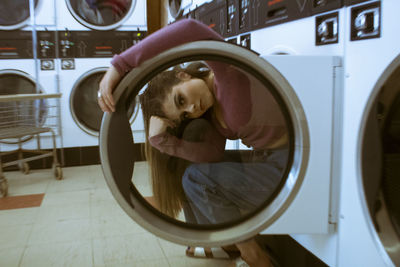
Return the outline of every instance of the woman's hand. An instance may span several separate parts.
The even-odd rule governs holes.
[[[150,117],[149,128],[149,138],[165,132],[167,129],[167,127],[176,127],[176,125],[171,121],[167,119],[156,116],[152,116]]]
[[[114,66],[110,66],[109,69],[108,69],[100,82],[99,87],[98,99],[98,103],[103,112],[114,112],[115,110],[115,105],[112,93],[115,87],[121,79],[122,77],[118,72]]]

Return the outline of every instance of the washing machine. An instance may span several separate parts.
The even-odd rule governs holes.
[[[91,31],[59,31],[59,58],[60,90],[63,94],[61,103],[63,132],[63,143],[64,147],[81,147],[98,146],[98,137],[101,120],[103,113],[99,107],[97,101],[97,93],[100,80],[109,66],[114,54],[118,54],[128,48],[130,44],[139,42],[145,35],[146,31],[109,31],[105,32]],[[138,107],[133,106],[133,110],[130,111],[132,122],[136,119]],[[138,121],[135,125],[138,135],[143,135],[143,127]]]
[[[34,53],[32,44],[32,31],[0,31],[0,70],[2,82],[1,94],[31,94],[35,93],[54,94],[59,93],[57,79],[54,57],[55,57],[54,32],[37,32],[38,42],[50,44],[44,49],[38,49]],[[59,104],[58,99],[53,99],[36,100],[34,104],[47,106],[47,110],[38,118],[39,122],[42,126],[52,128],[56,136],[56,146],[61,147],[61,134],[59,124]],[[50,134],[42,134],[40,137],[40,147],[45,149],[54,147]],[[36,140],[28,141],[32,138],[24,138],[23,149],[37,149],[37,144]],[[1,143],[1,150],[13,150],[17,148],[14,144],[8,145]],[[34,59],[34,54],[39,58]]]
[[[125,31],[141,29],[142,30],[146,28],[146,0],[140,0],[96,1],[76,0],[62,0],[57,2],[57,26],[59,30],[67,30],[74,31],[78,30],[82,31],[89,30],[105,31],[112,30],[125,30]]]
[[[398,45],[400,39],[396,30],[400,22],[397,10],[400,8],[400,1],[369,1],[347,7],[347,30],[345,62],[345,77],[343,143],[343,158],[339,231],[339,243],[338,266],[400,266],[399,249],[400,245],[399,232],[398,180],[399,172],[397,141],[400,136],[397,130],[398,120],[399,75],[400,65],[400,49]]]
[[[30,25],[36,24],[34,25],[49,26],[55,26],[56,21],[55,12],[55,0],[32,0],[28,1],[20,0],[6,0],[1,2],[0,7],[0,30],[30,29]],[[31,13],[30,8],[31,3],[36,7],[31,10],[35,13],[34,21],[31,20],[30,13]]]
[[[116,112],[104,115],[100,133],[100,148],[102,167],[108,185],[117,201],[129,216],[151,232],[170,241],[186,245],[215,246],[230,244],[245,240],[261,232],[271,234],[306,234],[325,235],[334,230],[330,221],[330,210],[332,191],[331,185],[335,180],[333,168],[340,142],[336,137],[340,131],[340,107],[342,67],[340,57],[330,56],[269,56],[261,57],[255,53],[242,47],[224,42],[206,41],[198,41],[165,51],[134,69],[123,79],[114,92],[117,107]],[[140,92],[150,78],[160,71],[187,61],[209,59],[231,64],[233,69],[239,69],[248,75],[249,79],[261,88],[262,95],[268,92],[272,94],[286,120],[286,126],[290,133],[290,155],[279,185],[271,195],[266,196],[262,205],[238,218],[221,223],[204,225],[187,223],[183,217],[172,218],[158,211],[144,198],[145,194],[132,176],[135,168],[135,157],[132,146],[136,141],[130,129],[125,107],[134,96]]]
[[[346,26],[346,10],[341,1],[286,1],[280,2],[276,1],[268,7],[262,7],[269,1],[252,1],[250,7],[252,23],[264,27],[254,31],[241,33],[235,38],[235,42],[241,45],[249,47],[262,55],[334,55],[343,58],[345,50]],[[336,157],[333,162],[331,189],[330,214],[329,222],[334,229],[331,233],[306,235],[302,233],[290,234],[291,237],[325,263],[330,266],[336,266],[337,262],[338,241],[337,226],[340,186],[340,158]],[[244,31],[246,28],[246,20],[241,19]],[[335,138],[340,139],[341,131],[337,131]],[[341,154],[340,149],[336,148],[336,155]],[[342,103],[342,95],[336,100]]]
[[[241,1],[232,0],[228,1],[216,1],[205,3],[196,9],[194,17],[206,24],[225,37],[226,41],[243,46],[265,56],[270,55],[329,55],[343,57],[345,49],[345,19],[346,13],[342,1],[249,1],[245,0]],[[306,235],[294,234],[290,236],[330,266],[334,266],[336,261],[337,241],[337,231],[328,234],[320,235]],[[336,178],[332,184],[332,198],[330,210],[331,216],[330,222],[333,227],[337,225],[338,196],[339,192],[340,160],[335,160],[334,176]],[[237,141],[229,141],[226,147],[232,149],[246,149],[245,145]],[[224,8],[227,12],[221,12]]]

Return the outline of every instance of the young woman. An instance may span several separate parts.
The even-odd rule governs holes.
[[[287,130],[284,118],[278,105],[271,94],[251,76],[226,63],[215,61],[208,61],[204,63],[194,63],[162,72],[152,79],[144,93],[140,96],[147,138],[146,147],[146,156],[152,170],[153,188],[156,201],[162,212],[175,217],[183,207],[186,219],[189,223],[207,224],[224,223],[240,218],[243,214],[253,211],[268,198],[278,185],[287,161]],[[128,72],[146,60],[170,48],[186,43],[199,40],[222,40],[221,36],[201,23],[194,20],[189,19],[179,21],[160,30],[124,52],[114,57],[111,66],[100,83],[98,103],[104,112],[114,112],[112,91],[121,78]],[[240,249],[241,258],[251,266],[270,266],[270,261],[266,252],[252,239],[235,245]],[[245,163],[224,160],[225,139],[241,139],[243,143],[254,149],[256,157]],[[172,172],[174,161],[178,163],[178,172]],[[177,132],[172,132],[171,128],[178,128]]]

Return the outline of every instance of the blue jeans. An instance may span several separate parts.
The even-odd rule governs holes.
[[[244,162],[230,162],[191,164],[186,170],[182,179],[183,188],[187,198],[187,203],[184,203],[184,213],[187,222],[197,224],[215,224],[228,222],[237,219],[246,214],[253,211],[261,205],[270,197],[281,181],[287,162],[289,150],[286,148],[270,151],[249,152],[253,155]]]

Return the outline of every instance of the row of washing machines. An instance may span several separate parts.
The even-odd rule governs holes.
[[[134,202],[135,194],[128,195],[136,207],[130,208],[126,201],[127,191],[118,198],[118,188],[109,182],[111,190],[128,214],[149,230],[169,240],[181,243],[189,241],[193,244],[217,244],[218,237],[225,241],[240,240],[251,231],[269,234],[288,234],[329,266],[396,266],[400,264],[398,191],[398,168],[395,141],[398,136],[396,107],[398,102],[400,61],[399,37],[398,33],[400,2],[396,0],[367,1],[361,0],[338,1],[334,0],[321,1],[307,0],[230,1],[183,0],[170,2],[170,23],[180,16],[196,17],[196,11],[213,2],[225,7],[224,16],[201,18],[211,26],[228,24],[233,21],[235,14],[255,14],[263,6],[270,9],[264,15],[270,17],[270,23],[254,29],[227,36],[230,41],[250,48],[268,61],[290,85],[294,91],[282,96],[290,103],[296,104],[288,109],[297,121],[293,121],[299,144],[295,150],[293,167],[281,192],[277,193],[272,205],[260,209],[262,215],[256,215],[235,225],[203,229],[191,228],[161,216],[151,215],[153,211],[141,201]],[[35,30],[41,37],[53,29],[60,34],[55,37],[62,47],[56,50],[57,56],[52,67],[49,42],[43,42],[43,48],[36,51],[38,59],[1,59],[0,70],[11,69],[19,75],[23,73],[32,83],[36,82],[45,90],[63,93],[62,103],[63,147],[98,145],[98,131],[77,120],[71,102],[75,95],[81,100],[88,96],[86,104],[97,97],[93,91],[90,96],[80,95],[75,85],[82,83],[86,89],[91,79],[84,79],[84,73],[97,73],[99,67],[109,66],[111,55],[117,51],[110,50],[104,40],[89,37],[101,33],[109,39],[112,34],[141,33],[145,26],[145,1],[126,1],[134,8],[129,18],[120,23],[106,23],[93,13],[90,23],[76,19],[84,16],[75,13],[78,1],[32,1],[36,12]],[[312,6],[334,6],[299,19],[289,20],[288,2],[291,7],[301,11]],[[0,44],[0,56],[10,57],[13,53],[13,42]],[[385,136],[381,136],[374,123],[385,125]],[[19,33],[33,32],[30,26],[20,26]],[[387,141],[392,151],[383,150],[379,144]],[[10,25],[4,25],[1,30],[11,35]],[[105,167],[105,176],[112,176],[113,171]],[[126,43],[131,44],[136,37],[126,37]],[[74,57],[69,55],[71,45],[75,47]],[[257,17],[257,22],[266,23],[265,17]],[[87,108],[81,103],[76,103],[77,109]],[[100,74],[92,79],[96,85],[100,78]],[[383,177],[376,171],[383,169],[386,173]],[[382,154],[388,155],[384,162],[380,161]],[[82,111],[90,116],[94,114],[89,110]],[[21,45],[21,54],[28,50]],[[109,53],[110,57],[99,57],[105,53]],[[128,46],[122,41],[121,50]],[[249,66],[259,63],[243,62]],[[74,42],[78,40],[90,39],[86,42]],[[290,89],[282,87],[282,93]],[[92,58],[84,57],[91,52]],[[235,13],[235,7],[242,10]]]
[[[400,2],[395,0],[367,1],[363,0],[331,1],[284,0],[250,1],[209,1],[205,0],[183,1],[169,1],[172,8],[169,18],[171,22],[180,17],[189,17],[201,20],[224,35],[235,19],[239,25],[246,20],[246,14],[251,14],[251,23],[262,23],[255,29],[225,35],[226,40],[250,48],[270,63],[280,74],[270,74],[269,79],[281,80],[281,74],[293,89],[292,96],[286,94],[287,86],[282,86],[282,97],[286,99],[293,116],[293,127],[296,132],[293,165],[284,186],[269,206],[260,208],[259,214],[232,225],[204,229],[192,228],[152,214],[151,210],[139,200],[138,194],[130,194],[132,205],[125,200],[129,192],[123,191],[117,183],[113,183],[113,163],[105,161],[105,174],[113,193],[128,214],[143,226],[167,239],[180,243],[189,242],[202,245],[215,245],[234,240],[242,240],[261,229],[263,234],[288,234],[329,266],[400,266],[399,170],[398,132],[400,91],[400,52],[398,31]],[[253,63],[237,55],[228,55],[227,48],[219,52],[198,48],[191,48],[204,53],[221,53],[221,57],[256,70],[258,62],[250,53],[247,57],[254,59]],[[308,7],[330,7],[294,20],[288,19],[293,8],[299,13]],[[190,48],[182,48],[180,53],[191,56]],[[207,6],[218,9],[204,11]],[[200,17],[198,12],[210,15]],[[268,12],[260,13],[263,6]],[[291,103],[290,97],[298,99]]]
[[[0,78],[2,85],[1,94],[26,93],[61,93],[59,117],[60,117],[57,143],[57,147],[68,148],[98,146],[98,137],[101,121],[102,113],[96,102],[99,81],[109,66],[113,55],[121,52],[145,37],[146,33],[146,2],[141,0],[96,1],[76,0],[59,1],[50,0],[36,0],[32,1],[1,1],[0,6]],[[52,148],[51,140],[44,137],[41,142],[41,148]],[[143,134],[143,125],[134,125],[138,130],[139,139]],[[23,146],[34,148],[36,144],[32,143]],[[137,110],[132,113],[132,121],[137,114]],[[3,143],[3,150],[8,148]]]

